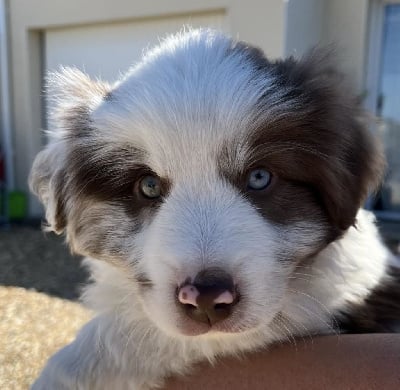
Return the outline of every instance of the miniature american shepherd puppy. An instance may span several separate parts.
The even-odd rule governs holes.
[[[260,50],[212,30],[200,29],[173,35],[148,52],[122,79],[112,85],[91,79],[77,69],[64,69],[48,77],[50,141],[34,162],[29,185],[45,206],[48,229],[64,236],[73,251],[84,256],[93,278],[82,298],[97,314],[78,334],[75,341],[53,355],[32,389],[145,389],[161,386],[165,377],[186,374],[195,363],[225,355],[242,354],[283,340],[339,332],[395,331],[400,317],[400,274],[396,258],[382,244],[372,214],[361,209],[370,191],[378,187],[385,167],[380,145],[366,126],[361,108],[324,50],[314,50],[301,59],[268,60]]]

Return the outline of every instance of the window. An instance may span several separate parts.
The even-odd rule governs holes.
[[[379,218],[394,221],[400,222],[400,2],[390,3],[379,1],[372,9],[370,42],[371,46],[369,66],[376,72],[369,70],[369,77],[375,78],[375,82],[370,82],[369,99],[369,108],[377,114],[380,120],[376,130],[383,141],[388,162],[388,168],[384,183],[372,206]]]

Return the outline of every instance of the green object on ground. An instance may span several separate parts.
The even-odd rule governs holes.
[[[1,188],[0,190],[0,218],[3,217],[5,217],[5,203],[4,205],[5,200],[4,196],[4,192]]]
[[[11,191],[8,195],[8,218],[11,220],[21,220],[25,218],[27,214],[27,197],[25,193],[21,191]]]

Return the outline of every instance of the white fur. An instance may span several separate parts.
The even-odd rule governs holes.
[[[377,285],[386,274],[388,262],[395,258],[381,242],[373,214],[365,210],[360,210],[357,217],[357,228],[351,227],[343,238],[334,242],[317,255],[309,267],[304,267],[299,271],[300,275],[291,281],[288,288],[289,293],[285,298],[283,313],[289,318],[304,325],[309,332],[320,333],[333,331],[324,325],[336,326],[332,321],[332,315],[339,310],[345,311],[348,305],[361,303],[373,287]]]
[[[350,304],[362,301],[384,276],[391,256],[380,240],[372,215],[365,211],[358,211],[357,228],[351,227],[342,237],[311,258],[315,250],[310,241],[320,243],[327,229],[327,222],[302,221],[285,226],[266,220],[234,186],[220,179],[217,155],[223,146],[230,145],[237,151],[232,167],[240,173],[246,169],[245,162],[251,154],[246,137],[250,131],[279,113],[274,107],[261,114],[254,108],[260,96],[269,93],[273,81],[268,75],[258,76],[241,51],[227,58],[226,51],[233,42],[221,34],[201,30],[174,37],[152,51],[114,87],[111,100],[104,100],[96,93],[75,88],[77,84],[85,84],[89,81],[79,72],[69,71],[52,79],[57,91],[55,97],[53,142],[36,163],[38,167],[51,154],[52,169],[58,171],[65,164],[66,134],[70,130],[62,117],[64,112],[87,101],[95,133],[110,147],[117,145],[131,145],[143,151],[145,163],[161,177],[168,177],[174,185],[167,199],[137,233],[132,233],[135,222],[117,204],[84,201],[78,216],[72,196],[64,205],[75,223],[90,220],[88,231],[80,236],[71,222],[65,227],[69,243],[78,252],[101,231],[111,234],[125,261],[105,256],[102,261],[87,258],[94,282],[86,289],[83,300],[99,314],[82,329],[75,341],[52,357],[32,389],[141,389],[161,385],[165,376],[187,373],[194,363],[203,360],[214,361],[216,357],[225,354],[239,354],[266,346],[279,340],[290,340],[294,337],[335,332],[333,318]],[[241,299],[232,316],[210,332],[189,336],[174,300],[176,287],[205,268],[216,266],[231,274],[241,293]],[[40,180],[38,193],[47,205],[47,218],[50,224],[55,224],[56,205],[49,183],[45,186]],[[149,277],[154,287],[143,292],[134,278],[142,273]],[[271,92],[271,102],[286,104],[278,92]],[[308,258],[307,265],[284,261],[288,258]],[[197,72],[204,67],[208,72]]]

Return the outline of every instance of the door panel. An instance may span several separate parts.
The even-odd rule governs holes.
[[[140,59],[144,48],[154,45],[167,34],[179,31],[185,24],[195,27],[208,26],[228,31],[225,14],[221,12],[204,13],[190,16],[184,16],[150,19],[121,23],[114,23],[73,27],[45,30],[45,70],[56,70],[61,66],[75,66],[83,70],[93,77],[99,77],[108,81],[114,81],[136,61]]]

